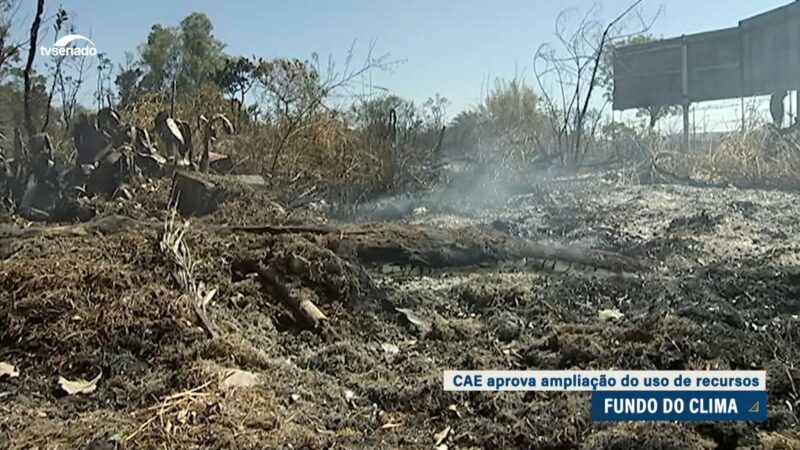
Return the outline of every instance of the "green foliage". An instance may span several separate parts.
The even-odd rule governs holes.
[[[458,152],[467,154],[473,152],[482,146],[483,139],[487,134],[488,126],[488,122],[485,117],[477,108],[473,108],[460,112],[451,122],[446,134],[446,148],[456,149]]]
[[[411,133],[419,131],[423,122],[418,109],[414,103],[395,95],[387,95],[354,104],[351,108],[351,114],[357,127],[376,139],[389,139],[393,130],[397,139],[402,140]],[[394,124],[392,124],[391,113],[395,114]]]
[[[239,99],[244,104],[244,97],[252,87],[255,81],[256,62],[246,57],[225,57],[221,66],[214,74],[214,80],[217,85],[224,92]]]
[[[142,66],[146,72],[142,81],[142,89],[149,91],[165,91],[169,89],[171,80],[175,78],[178,68],[179,38],[174,30],[155,24],[151,29],[146,42],[140,49]]]
[[[10,75],[0,86],[0,105],[4,106],[0,111],[0,133],[7,137],[12,136],[14,127],[24,128],[23,85],[20,69],[10,70]],[[47,81],[44,76],[34,75],[31,79],[32,83],[31,94],[31,113],[33,124],[38,129],[44,122],[48,104]]]
[[[608,43],[603,53],[600,65],[598,69],[598,84],[605,89],[604,95],[607,100],[611,101],[613,97],[613,88],[614,68],[613,64],[615,48],[631,45],[648,43],[656,40],[656,37],[646,34],[635,35]]]
[[[395,95],[387,95],[355,103],[351,107],[349,116],[357,129],[370,139],[374,141],[390,141],[401,147],[406,145],[419,146],[427,150],[432,149],[438,138],[438,133],[445,124],[445,115],[448,99],[437,94],[419,106],[408,100]]]
[[[267,114],[279,120],[287,119],[294,120],[309,114],[320,107],[327,94],[326,90],[322,84],[320,75],[316,68],[309,62],[293,58],[278,58],[271,60],[259,60],[254,71],[261,93],[262,106]]]
[[[210,81],[222,64],[224,44],[213,36],[213,26],[210,20],[205,14],[195,12],[183,19],[179,24],[178,43],[178,65],[177,80],[179,88],[188,92]]]
[[[223,54],[224,45],[213,36],[213,25],[206,15],[201,13],[192,13],[181,21],[177,27],[172,28],[157,24],[152,27],[146,41],[140,48],[140,56],[139,67],[126,69],[116,79],[123,100],[129,100],[134,92],[169,92],[174,81],[179,95],[190,95],[196,89],[212,80],[223,64],[224,59]]]
[[[12,16],[19,3],[18,0],[0,0],[0,80],[7,77],[12,66],[19,62],[21,45],[19,42],[15,42],[12,33],[13,26],[12,21]]]
[[[115,78],[115,82],[119,99],[119,105],[124,106],[128,105],[134,101],[137,97],[139,85],[143,74],[142,69],[138,68],[132,68],[121,71]]]
[[[250,92],[256,81],[256,75],[257,61],[244,57],[225,57],[221,67],[217,69],[214,75],[214,83],[223,93],[229,95],[231,104],[230,112],[238,129],[242,123],[248,123],[253,115],[254,108],[245,109],[246,94]]]

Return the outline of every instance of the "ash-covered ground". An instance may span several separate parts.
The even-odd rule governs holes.
[[[207,311],[220,336],[208,339],[184,299],[158,246],[158,231],[135,227],[119,233],[64,237],[43,235],[10,243],[0,267],[0,361],[15,366],[18,376],[0,378],[0,448],[198,448],[699,449],[800,449],[797,430],[800,374],[800,248],[798,194],[772,191],[629,185],[603,174],[549,179],[524,189],[483,196],[456,190],[378,202],[362,214],[362,221],[392,219],[394,228],[413,235],[414,225],[449,230],[482,229],[535,241],[614,252],[639,261],[645,270],[619,275],[573,264],[516,261],[427,271],[417,267],[364,264],[334,237],[311,234],[225,234],[192,227],[185,240],[197,262],[196,278],[218,289]],[[447,369],[767,369],[769,420],[763,423],[592,423],[587,393],[451,393],[442,391],[442,371]],[[289,256],[308,262],[304,269],[281,272],[292,294],[312,300],[328,318],[325,333],[298,326],[287,309],[252,277],[239,277],[232,268],[239,259],[256,256],[275,263]],[[326,222],[309,211],[294,212],[264,196],[231,202],[197,224],[229,223],[235,215],[237,224]],[[112,211],[162,221],[166,193],[154,189],[136,194],[135,207],[115,205]],[[90,380],[101,374],[93,393],[66,396],[57,379]]]

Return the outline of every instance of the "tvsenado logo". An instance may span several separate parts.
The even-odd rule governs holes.
[[[96,56],[98,52],[93,42],[87,37],[77,34],[71,34],[62,37],[55,42],[52,47],[40,47],[40,53],[44,56]],[[80,41],[85,41],[85,46],[69,45]]]

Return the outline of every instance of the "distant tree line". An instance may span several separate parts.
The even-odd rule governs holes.
[[[354,61],[353,48],[339,65],[332,59],[322,60],[317,54],[303,60],[291,57],[269,58],[228,54],[225,44],[215,36],[212,22],[204,13],[192,12],[176,25],[154,24],[138,48],[126,54],[125,61],[115,63],[102,53],[95,58],[60,57],[45,62],[44,69],[35,70],[29,63],[41,38],[34,35],[38,28],[51,27],[56,37],[75,30],[74,15],[60,7],[53,16],[44,15],[31,25],[31,37],[12,36],[20,0],[0,0],[0,103],[0,129],[6,137],[16,128],[26,128],[26,104],[32,131],[46,131],[66,142],[73,117],[86,110],[113,107],[123,112],[132,123],[149,128],[156,113],[165,111],[192,124],[202,114],[225,113],[239,132],[231,147],[251,170],[274,173],[287,170],[292,177],[330,178],[328,170],[342,183],[360,178],[376,192],[387,192],[436,182],[430,170],[443,159],[458,158],[521,170],[558,159],[567,164],[575,163],[621,128],[599,124],[613,88],[612,46],[647,41],[650,36],[616,34],[612,25],[584,19],[570,35],[565,18],[560,16],[556,34],[565,50],[543,45],[534,56],[535,67],[536,85],[520,77],[496,81],[479,103],[448,116],[449,100],[436,93],[420,104],[366,84],[370,71],[389,71],[402,62],[375,53],[373,43],[362,61]],[[651,130],[661,118],[675,112],[671,107],[640,111]],[[85,82],[90,72],[95,71],[94,105],[81,104],[79,93],[91,89]],[[547,86],[555,80],[555,91]]]

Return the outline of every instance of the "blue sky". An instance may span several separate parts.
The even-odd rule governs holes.
[[[191,12],[200,11],[208,15],[214,24],[216,36],[227,45],[227,53],[267,57],[286,56],[307,58],[314,52],[341,61],[355,38],[363,51],[371,40],[377,40],[376,53],[390,53],[393,58],[406,60],[391,74],[376,74],[372,81],[399,95],[421,102],[438,92],[452,101],[447,113],[451,116],[478,101],[485,89],[487,80],[519,74],[530,77],[533,54],[540,44],[553,40],[554,19],[562,9],[573,8],[585,11],[595,4],[589,0],[538,1],[530,0],[462,0],[458,1],[398,0],[314,0],[229,0],[225,1],[149,0],[124,1],[64,0],[62,6],[73,13],[77,33],[91,36],[99,51],[107,53],[116,63],[124,62],[125,51],[135,51],[154,23],[173,26]],[[640,9],[645,16],[661,11],[652,31],[655,35],[665,37],[736,25],[740,19],[786,4],[789,0],[644,0]],[[611,18],[627,8],[633,0],[606,0],[599,3],[602,17]],[[21,23],[28,28],[35,1],[22,0],[26,3],[20,15]],[[47,0],[48,15],[54,13],[60,3]],[[44,41],[51,42],[52,34]]]

